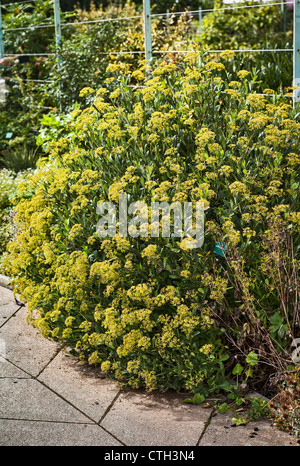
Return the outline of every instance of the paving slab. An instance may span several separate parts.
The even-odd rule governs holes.
[[[0,287],[3,288],[7,288],[11,289],[10,285],[9,284],[10,280],[9,277],[6,276],[2,274],[0,274]]]
[[[13,303],[7,303],[5,304],[0,304],[0,327],[3,327],[4,324],[19,310],[20,306],[18,306]]]
[[[196,446],[199,439],[211,412],[210,409],[201,408],[200,406],[183,404],[183,400],[187,396],[171,392],[164,394],[153,394],[137,392],[121,393],[103,420],[100,425],[102,425],[119,439],[129,446]]]
[[[59,423],[48,422],[5,420],[0,420],[0,446],[122,446],[117,440],[97,425],[85,424]]]
[[[88,423],[92,423],[89,419],[68,403],[50,390],[37,380],[33,379],[1,378],[0,381],[0,419],[7,419],[33,420],[44,421],[67,422]]]
[[[234,415],[232,411],[228,413],[224,414],[219,413],[213,416],[200,442],[199,446],[298,446],[297,439],[288,433],[281,431],[274,427],[268,419],[260,419],[256,421],[251,421],[245,425],[237,426],[232,426],[232,418]]]
[[[0,306],[3,305],[10,303],[15,303],[14,294],[13,296],[13,291],[3,287],[0,287]],[[20,307],[19,305],[18,307]]]
[[[10,361],[33,376],[37,376],[56,354],[59,348],[56,343],[46,339],[40,332],[31,325],[27,323],[26,319],[28,314],[27,308],[22,306],[0,329],[0,340],[5,347],[5,357]]]
[[[17,312],[20,307],[20,306],[15,303],[15,300],[12,291],[5,288],[0,288],[0,327],[2,327],[9,318],[16,312]]]
[[[115,382],[106,378],[100,378],[101,374],[98,370],[94,370],[83,365],[74,357],[69,354],[67,350],[62,350],[56,356],[38,377],[43,383],[61,395],[68,401],[85,413],[98,423],[106,411],[112,403],[119,391]]]
[[[29,375],[25,372],[3,358],[0,357],[0,378],[30,378],[30,375]]]

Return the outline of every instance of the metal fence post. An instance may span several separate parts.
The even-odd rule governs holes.
[[[4,58],[5,54],[4,49],[4,39],[3,35],[2,20],[2,9],[1,0],[0,2],[0,58]]]
[[[54,14],[55,30],[56,46],[57,48],[60,46],[61,42],[61,37],[62,39],[61,32],[61,27],[60,8],[60,0],[54,0]],[[62,64],[61,63],[61,58],[58,54],[58,65]]]
[[[300,86],[300,0],[295,0],[294,5],[294,34],[293,55],[293,86]],[[300,89],[295,89],[293,92],[293,104],[300,101]]]
[[[286,13],[285,0],[283,0],[281,4],[281,10],[283,21],[283,32],[286,33]]]
[[[56,41],[56,45],[59,46],[61,41],[61,28],[60,9],[60,4],[59,0],[54,0],[54,11],[55,29]]]
[[[145,56],[147,61],[150,61],[152,57],[152,52],[151,31],[151,15],[150,4],[150,0],[143,0],[144,8],[144,25],[145,45]]]
[[[201,29],[202,25],[202,7],[199,7],[199,14],[198,12],[199,20],[199,29]]]
[[[62,36],[61,35],[61,27],[60,6],[60,0],[53,0],[54,4],[54,15],[55,29],[56,47],[58,50],[61,43]],[[59,98],[60,104],[60,111],[62,111],[62,98],[61,100],[62,95],[62,91],[61,82],[60,83],[59,81],[58,86],[60,89],[60,100]],[[57,57],[58,69],[60,69],[61,64],[62,60],[60,55],[56,49]]]

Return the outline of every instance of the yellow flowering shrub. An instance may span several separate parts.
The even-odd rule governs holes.
[[[132,88],[122,81],[113,97],[103,89],[94,95],[94,105],[76,114],[61,142],[52,142],[49,160],[44,160],[20,193],[15,215],[19,229],[15,240],[10,245],[6,269],[16,289],[28,303],[35,323],[49,338],[66,341],[82,361],[98,365],[111,376],[132,388],[194,390],[207,393],[218,389],[226,374],[224,362],[237,353],[236,346],[250,346],[251,329],[261,326],[272,338],[279,339],[277,349],[286,348],[299,327],[299,320],[293,318],[292,300],[288,297],[283,309],[281,301],[279,271],[275,272],[280,234],[294,244],[282,257],[293,254],[289,267],[299,268],[299,121],[287,99],[262,96],[255,93],[255,83],[249,74],[235,66],[232,54],[199,59],[198,55],[188,54],[181,64],[159,63],[148,72],[141,88]],[[129,202],[143,201],[147,206],[154,202],[202,202],[206,206],[204,244],[195,250],[189,247],[189,238],[157,235],[151,237],[148,229],[136,237],[120,235],[119,223],[113,236],[99,237],[97,233],[98,214],[97,207],[100,201],[111,201],[116,207],[116,215],[120,215],[118,201],[120,194]],[[279,334],[272,321],[276,312],[281,319],[291,319],[287,331]],[[114,67],[109,66],[106,78],[119,80]],[[298,291],[292,288],[289,296]]]

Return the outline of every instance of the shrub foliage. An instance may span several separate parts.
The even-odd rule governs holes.
[[[108,66],[107,75],[115,90],[84,88],[81,93],[91,99],[92,106],[73,112],[62,138],[48,145],[49,155],[29,181],[21,185],[16,213],[18,232],[16,240],[10,244],[10,256],[6,266],[17,291],[28,301],[32,321],[48,337],[67,342],[82,360],[101,365],[101,369],[129,386],[151,389],[185,389],[206,392],[218,389],[231,362],[243,361],[250,350],[258,356],[257,371],[278,371],[290,363],[289,348],[299,329],[299,238],[300,224],[299,201],[299,124],[287,96],[278,97],[257,94],[249,72],[240,69],[232,51],[213,56],[189,54],[182,64],[165,62],[150,69],[140,69],[135,75],[142,86],[134,88],[128,86],[126,64],[116,64]],[[199,249],[187,249],[185,238],[141,236],[136,238],[117,236],[100,239],[96,231],[99,218],[95,208],[100,201],[118,202],[119,193],[126,193],[128,203],[141,200],[150,205],[151,201],[203,201],[207,207],[204,245]],[[222,241],[225,257],[216,253],[216,241]]]

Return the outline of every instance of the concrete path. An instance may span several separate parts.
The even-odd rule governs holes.
[[[215,414],[212,408],[186,404],[182,402],[186,395],[172,392],[164,394],[148,394],[141,391],[121,391],[115,382],[101,377],[97,371],[83,366],[74,358],[69,356],[65,349],[41,336],[38,331],[26,323],[27,309],[16,304],[11,290],[0,286],[0,446],[105,446],[109,447],[126,446],[184,446],[188,447],[207,446],[285,446],[298,445],[295,438],[272,427],[268,420],[261,420],[237,427],[231,427],[232,414]]]

